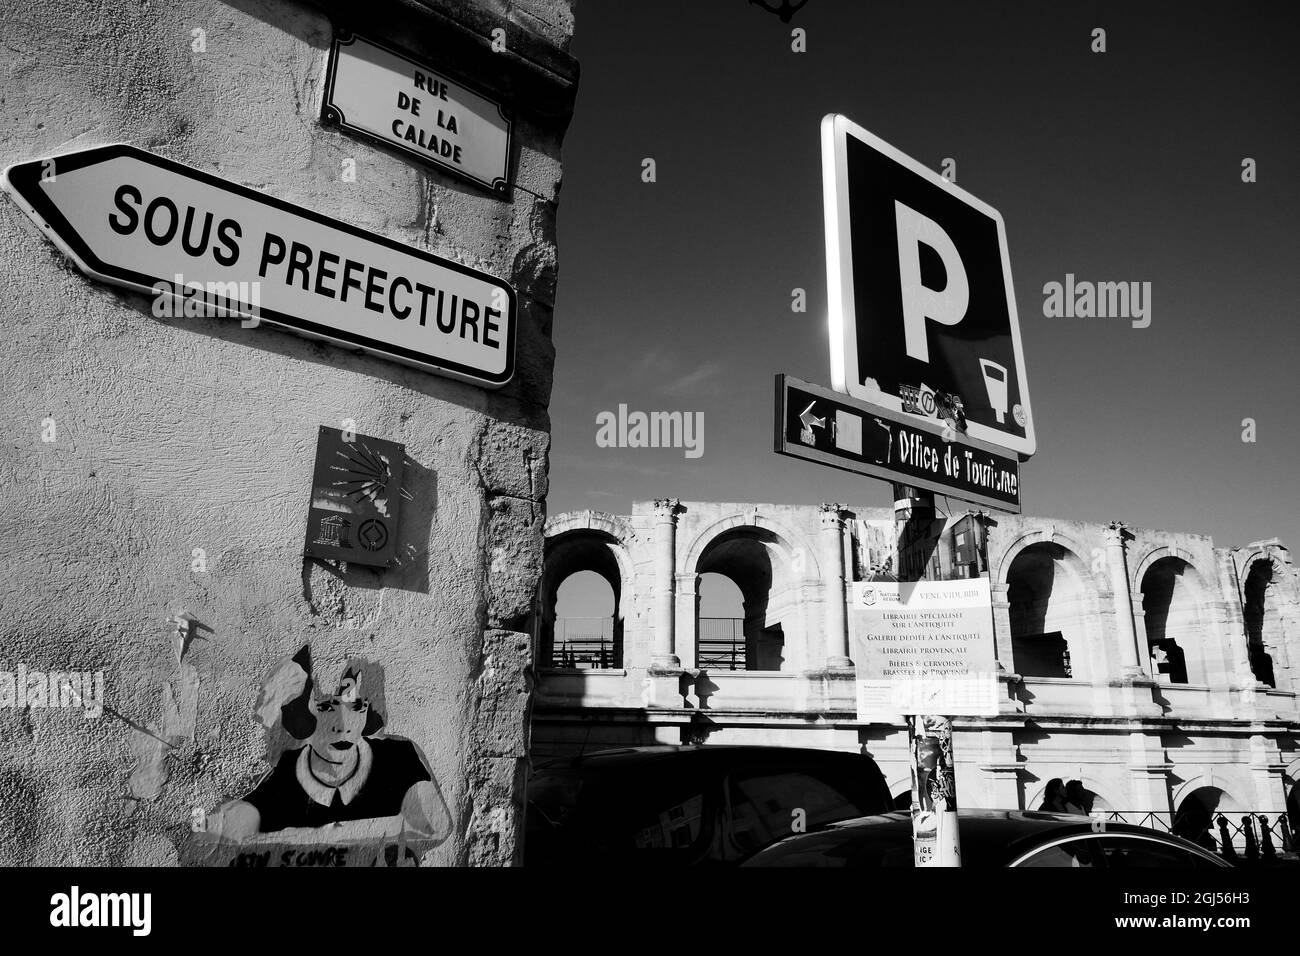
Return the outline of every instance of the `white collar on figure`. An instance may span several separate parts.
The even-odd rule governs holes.
[[[356,745],[358,762],[354,772],[339,786],[333,787],[320,781],[312,772],[310,763],[312,751],[310,744],[304,748],[296,764],[296,778],[302,788],[313,801],[323,806],[331,806],[336,792],[345,805],[350,804],[367,780],[373,764],[373,751],[367,741],[363,738],[358,740]]]

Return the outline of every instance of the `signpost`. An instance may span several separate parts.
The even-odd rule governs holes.
[[[887,416],[878,407],[780,373],[776,377],[775,450],[780,454],[802,458],[862,474],[939,492],[1013,513],[1020,513],[1019,461],[984,443],[955,437],[956,433],[929,422],[897,415]]]
[[[402,444],[322,426],[319,433],[304,553],[309,556],[383,567],[395,564],[405,450]]]
[[[470,180],[502,195],[508,188],[513,122],[502,105],[387,47],[359,37],[345,34],[335,37],[331,50],[322,109],[323,119],[353,133],[371,138]]]
[[[832,390],[783,375],[776,376],[775,451],[892,482],[895,506],[896,577],[877,572],[855,589],[853,658],[858,669],[858,719],[894,720],[902,713],[908,725],[912,772],[914,855],[916,866],[960,866],[952,715],[996,715],[999,697],[988,579],[935,580],[934,492],[1015,513],[1021,510],[1019,462],[1037,451],[1003,221],[995,210],[842,116],[830,115],[821,122]],[[970,551],[980,536],[966,531],[960,556],[963,573],[977,573],[981,563]]]
[[[517,328],[516,294],[508,282],[125,144],[117,144],[9,166],[2,184],[28,216],[87,276],[145,293],[169,302],[168,315],[234,315],[265,323],[492,389],[502,386],[514,375]]]

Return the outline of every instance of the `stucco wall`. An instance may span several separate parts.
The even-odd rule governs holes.
[[[540,563],[549,442],[550,338],[556,259],[554,220],[565,115],[517,116],[515,195],[506,201],[318,123],[331,26],[322,9],[301,3],[203,0],[141,6],[133,0],[24,4],[1,19],[0,162],[12,163],[121,140],[503,278],[519,291],[518,370],[512,383],[495,393],[336,347],[224,318],[155,319],[147,298],[87,280],[10,203],[0,200],[0,300],[4,301],[0,389],[0,669],[104,671],[107,712],[97,720],[69,710],[0,708],[0,864],[174,862],[196,814],[245,791],[268,770],[266,733],[253,718],[260,687],[274,663],[305,644],[326,672],[357,655],[381,665],[388,728],[422,748],[452,812],[452,834],[425,862],[508,863],[514,858],[526,721],[527,621]],[[385,572],[304,561],[302,554],[317,430],[347,421],[359,432],[406,444],[407,492],[399,534],[401,567]],[[463,15],[479,39],[496,23],[562,61],[572,28],[570,3],[538,0],[506,14],[487,2]],[[168,617],[183,609],[199,620],[201,637],[178,656]],[[410,17],[466,5],[405,3]],[[341,163],[355,159],[356,182],[342,181]],[[204,31],[206,53],[192,50],[196,28]]]

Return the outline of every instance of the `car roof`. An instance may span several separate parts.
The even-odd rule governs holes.
[[[1077,835],[1132,835],[1153,838],[1201,851],[1199,847],[1175,835],[1141,826],[1117,822],[1103,821],[1101,830],[1094,831],[1097,822],[1091,817],[1075,814],[1021,810],[989,809],[961,809],[958,814],[964,857],[968,849],[980,857],[1005,856],[1008,862],[1018,854],[1017,845],[1031,846],[1037,839],[1047,836],[1066,838]],[[773,847],[789,847],[797,842],[822,843],[832,839],[839,846],[849,846],[878,839],[884,830],[892,838],[901,840],[910,838],[912,823],[910,812],[897,811],[884,814],[855,818],[829,824],[806,833],[793,835],[777,843]]]
[[[797,757],[802,761],[855,759],[871,761],[869,756],[857,752],[835,751],[813,748],[783,747],[756,745],[652,745],[603,750],[571,757],[561,757],[539,764],[536,769],[540,771],[586,768],[608,768],[632,766],[673,757],[679,759],[687,754],[692,759],[698,758],[723,760],[770,757],[774,759]]]

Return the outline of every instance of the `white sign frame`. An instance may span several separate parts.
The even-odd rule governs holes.
[[[408,316],[395,316],[390,326],[375,331],[360,321],[356,306],[335,308],[333,298],[302,298],[314,293],[273,289],[262,295],[251,256],[238,268],[205,261],[185,264],[183,276],[201,289],[212,284],[259,285],[258,302],[222,299],[210,314],[250,318],[308,338],[322,340],[489,389],[502,388],[515,373],[519,317],[517,295],[511,284],[494,276],[128,144],[116,143],[12,164],[5,169],[0,185],[34,223],[86,276],[148,295],[166,294],[180,306],[186,301],[189,282],[179,290],[173,282],[175,271],[161,266],[162,253],[152,253],[142,261],[132,244],[114,240],[110,251],[94,248],[68,214],[82,219],[109,208],[103,196],[83,197],[63,207],[50,195],[53,188],[61,189],[80,171],[124,162],[136,162],[140,189],[167,179],[193,188],[195,203],[219,216],[242,207],[265,208],[265,217],[280,227],[286,240],[298,236],[281,225],[286,221],[312,237],[313,249],[359,247],[358,261],[368,265],[401,263],[410,275],[388,270],[388,276],[404,275],[410,288],[416,271],[432,288],[464,293],[468,288],[488,292],[489,299],[500,299],[500,368],[476,361],[478,352],[438,341],[427,324],[416,339],[406,331],[411,299],[406,299]],[[46,189],[47,173],[57,185]],[[241,242],[254,234],[241,231]]]
[[[827,114],[821,123],[822,168],[832,386],[835,390],[910,418],[924,418],[905,411],[901,398],[864,385],[857,365],[859,329],[851,318],[857,316],[853,278],[852,232],[848,205],[847,140],[850,136],[930,183],[935,184],[994,221],[996,225],[1021,404],[1026,418],[1024,438],[970,421],[966,430],[969,437],[1018,454],[1024,460],[1036,452],[1035,421],[1030,401],[1004,221],[997,210],[841,114]]]
[[[322,122],[415,157],[428,164],[474,183],[503,197],[509,193],[511,163],[513,152],[513,117],[502,103],[480,92],[472,86],[418,61],[391,47],[354,33],[340,32],[332,40],[323,92],[321,114]],[[353,68],[343,64],[343,54],[348,47],[360,48],[364,44],[380,54],[410,67],[405,73],[390,67],[373,66],[369,73],[387,72],[409,78],[410,70],[416,70],[447,85],[457,104],[465,107],[459,117],[474,116],[480,123],[491,124],[493,110],[499,116],[503,130],[499,131],[504,137],[499,157],[493,156],[493,162],[475,163],[472,167],[458,166],[425,149],[414,148],[401,136],[373,123],[370,116],[377,111],[394,110],[390,101],[386,108],[366,101],[378,95],[373,90],[349,89],[345,99],[339,86],[341,65],[345,67],[344,87],[353,82],[349,72]],[[398,90],[397,84],[383,89],[390,95]],[[424,98],[425,109],[434,109],[433,101]]]

